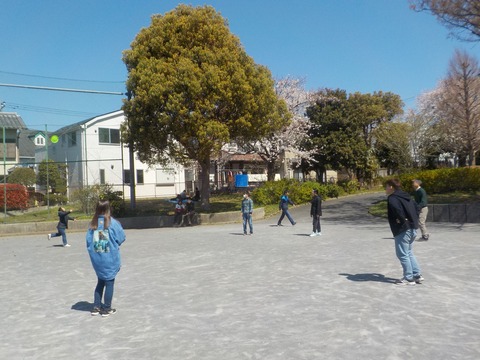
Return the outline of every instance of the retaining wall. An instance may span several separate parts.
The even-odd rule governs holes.
[[[37,234],[46,238],[47,234],[55,232],[58,221],[53,222],[20,223],[14,224],[0,224],[0,236],[27,234]],[[152,228],[169,227],[173,226],[173,216],[146,216],[144,217],[138,217],[120,218],[118,219],[121,223],[124,229],[137,229]],[[237,223],[242,221],[242,216],[240,211],[206,214],[195,214],[194,221],[194,225],[201,225],[227,223]],[[69,221],[69,227],[68,232],[75,232],[86,231],[90,220],[78,220],[76,221]],[[252,215],[254,220],[264,219],[265,215],[264,208],[255,208]]]

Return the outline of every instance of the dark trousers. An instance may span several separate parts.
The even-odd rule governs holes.
[[[314,215],[313,218],[313,232],[321,232],[321,228],[320,217],[319,215]]]
[[[288,219],[291,223],[293,226],[295,223],[295,222],[291,216],[288,210],[289,209],[283,209],[280,217],[277,224],[278,224],[279,226],[286,215]]]

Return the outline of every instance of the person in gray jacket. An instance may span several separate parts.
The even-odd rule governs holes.
[[[247,222],[248,224],[250,232],[251,233],[248,234],[253,235],[253,223],[252,219],[253,207],[253,202],[248,192],[247,192],[243,195],[243,199],[241,205],[241,209],[243,221],[243,229],[244,235],[247,235]]]

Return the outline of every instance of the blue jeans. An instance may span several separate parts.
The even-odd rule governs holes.
[[[94,307],[101,308],[101,303],[104,291],[105,289],[104,302],[104,308],[109,309],[111,308],[114,290],[114,285],[115,279],[107,280],[98,279],[94,294]]]
[[[413,243],[416,237],[416,229],[409,229],[395,236],[394,235],[396,255],[398,259],[399,259],[403,269],[403,277],[408,280],[412,280],[414,276],[417,276],[421,274],[417,261],[413,253]]]
[[[62,236],[62,240],[64,246],[65,245],[67,244],[66,230],[65,228],[61,228],[57,227],[57,233],[53,233],[52,232],[51,237],[55,237]]]
[[[279,226],[286,215],[288,219],[291,223],[293,226],[295,223],[295,222],[291,216],[288,210],[289,209],[282,209],[282,213],[280,218],[279,219],[277,224],[278,224]]]
[[[247,221],[249,226],[250,232],[250,234],[253,234],[253,228],[252,215],[248,213],[243,213],[243,231],[245,235],[247,232]]]

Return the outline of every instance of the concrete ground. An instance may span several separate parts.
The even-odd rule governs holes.
[[[70,248],[60,247],[60,237],[47,242],[45,234],[0,238],[0,359],[200,359],[204,360],[251,359],[480,359],[480,224],[430,223],[431,240],[415,243],[415,252],[426,280],[421,286],[394,286],[393,280],[401,276],[401,267],[394,253],[393,240],[386,220],[371,217],[365,210],[369,204],[385,196],[378,194],[350,197],[325,202],[321,237],[308,237],[311,230],[308,206],[291,209],[297,225],[292,227],[285,218],[283,227],[275,227],[277,218],[255,221],[253,236],[244,236],[240,224],[140,230],[127,230],[127,240],[122,247],[123,267],[117,278],[113,305],[119,312],[106,318],[90,316],[96,278],[85,249],[84,233],[69,233]]]

